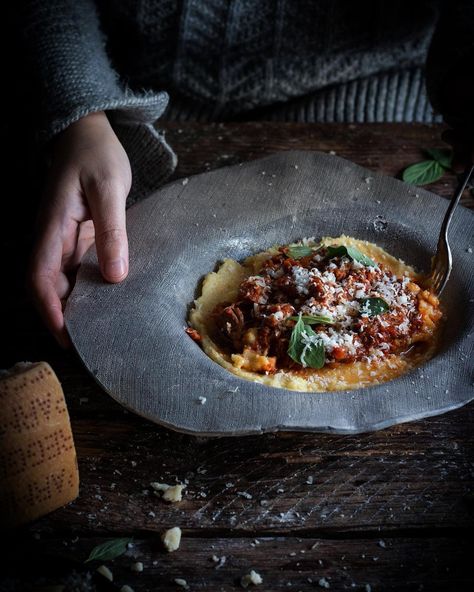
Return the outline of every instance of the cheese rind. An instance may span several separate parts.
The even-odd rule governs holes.
[[[14,526],[31,521],[64,505],[77,497],[79,488],[79,478],[76,455],[68,413],[62,388],[52,368],[45,362],[18,365],[0,377],[0,522],[5,526]]]

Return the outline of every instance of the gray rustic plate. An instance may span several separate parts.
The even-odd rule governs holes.
[[[420,269],[428,269],[447,201],[431,193],[362,168],[339,157],[313,152],[286,152],[238,166],[224,168],[170,184],[128,211],[131,270],[126,282],[114,286],[101,281],[93,248],[87,256],[66,309],[66,323],[78,354],[101,386],[125,407],[160,424],[188,433],[212,435],[238,435],[281,430],[329,431],[339,433],[357,433],[438,414],[461,406],[474,398],[472,358],[473,350],[473,279],[474,213],[461,207],[455,213],[450,232],[453,246],[454,271],[442,299],[448,317],[441,352],[424,366],[389,383],[365,389],[331,393],[303,393],[274,388],[240,379],[210,360],[184,332],[186,316],[201,278],[226,257],[242,259],[271,245],[310,236],[347,234],[377,243],[391,253]],[[206,397],[206,404],[200,404],[199,397]]]

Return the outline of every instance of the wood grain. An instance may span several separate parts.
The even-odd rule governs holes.
[[[18,578],[28,564],[31,576],[42,573],[45,553],[52,557],[51,571],[58,574],[65,552],[82,561],[94,545],[110,536],[134,536],[138,560],[145,562],[143,574],[130,572],[131,554],[110,562],[118,584],[129,583],[136,591],[179,590],[173,578],[184,577],[194,590],[237,590],[240,577],[252,567],[264,576],[263,590],[319,590],[319,578],[326,577],[333,590],[398,590],[470,590],[474,581],[471,569],[474,498],[474,404],[445,415],[360,436],[338,436],[291,433],[234,439],[199,439],[167,431],[129,413],[100,390],[72,352],[62,352],[42,326],[19,282],[14,291],[0,293],[4,314],[3,342],[9,346],[1,352],[0,366],[7,367],[19,360],[48,360],[60,378],[67,399],[79,461],[82,493],[76,502],[9,536],[9,552],[5,563]],[[287,149],[333,150],[363,166],[393,175],[422,157],[421,147],[441,147],[440,126],[399,125],[316,125],[249,123],[220,125],[166,124],[167,137],[179,155],[177,178]],[[189,480],[183,503],[168,506],[150,493],[149,481],[170,481]],[[184,531],[182,549],[166,556],[157,543],[158,534],[168,526],[181,525]],[[22,246],[32,229],[12,225],[11,236],[2,239],[18,247],[9,264],[17,277],[24,260]],[[431,189],[447,197],[455,186],[455,176],[448,175]],[[225,565],[216,571],[211,555],[227,556]],[[464,204],[473,208],[474,199],[466,192]],[[237,492],[246,492],[253,496],[249,500]],[[262,542],[252,547],[255,537]]]
[[[202,439],[171,433],[123,413],[100,420],[75,419],[73,425],[80,462],[82,481],[80,499],[36,525],[40,530],[47,525],[57,531],[119,533],[134,530],[157,532],[165,525],[177,525],[196,533],[203,530],[252,536],[256,533],[353,533],[379,530],[390,533],[402,529],[409,531],[467,529],[473,527],[472,496],[473,485],[472,464],[473,435],[467,435],[474,416],[470,406],[464,410],[417,423],[402,425],[375,433],[350,437],[303,434],[280,434],[234,439]],[[170,483],[189,481],[182,503],[166,505],[154,496],[150,487],[150,481]]]
[[[191,536],[184,531],[180,549],[172,554],[164,553],[157,536],[137,537],[125,555],[105,563],[113,573],[115,587],[101,587],[100,590],[119,590],[123,584],[131,585],[135,591],[184,590],[175,583],[176,578],[184,579],[191,590],[229,592],[241,589],[240,579],[252,569],[261,575],[263,584],[254,588],[265,592],[288,590],[292,591],[329,589],[338,591],[351,590],[357,592],[415,592],[426,589],[431,592],[468,591],[471,581],[471,551],[468,538],[461,536],[454,542],[450,537],[433,537],[427,540],[407,536],[385,537],[336,538],[260,536],[256,538]],[[79,539],[70,537],[51,539],[43,537],[38,541],[34,541],[23,556],[31,561],[30,566],[41,562],[46,581],[57,582],[58,560],[80,574],[88,570],[93,572],[102,562],[81,565],[80,561],[86,558],[93,546],[107,540],[101,538]],[[143,572],[137,574],[132,571],[132,565],[138,561],[143,562]]]
[[[317,150],[327,152],[333,151],[338,155],[377,172],[400,178],[405,167],[427,158],[423,150],[427,148],[450,148],[441,139],[441,133],[444,128],[440,125],[403,124],[316,124],[249,122],[241,123],[191,124],[166,123],[162,127],[170,144],[175,147],[178,155],[178,165],[173,178],[179,178],[228,165],[252,160],[284,150]],[[450,197],[456,183],[456,176],[451,172],[447,172],[440,180],[428,186],[430,190],[444,197]],[[461,204],[474,209],[474,197],[466,189]]]

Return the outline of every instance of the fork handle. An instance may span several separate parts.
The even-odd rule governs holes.
[[[462,175],[455,192],[452,197],[441,226],[440,238],[440,242],[444,236],[447,240],[447,234],[450,222],[455,208],[458,204],[466,186],[468,183],[470,178],[474,171],[474,163],[471,163],[465,170]]]

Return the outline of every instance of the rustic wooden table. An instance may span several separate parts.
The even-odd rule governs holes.
[[[48,361],[56,371],[66,393],[78,455],[81,483],[80,496],[74,503],[10,535],[4,573],[15,573],[26,581],[39,574],[55,579],[74,568],[78,571],[93,546],[113,537],[134,537],[133,547],[124,555],[106,563],[113,572],[117,591],[126,583],[136,591],[180,589],[174,578],[185,578],[190,590],[227,591],[239,589],[241,577],[254,568],[263,578],[262,590],[309,590],[322,588],[369,591],[472,590],[472,529],[474,521],[473,405],[438,417],[359,436],[346,436],[285,433],[242,438],[202,439],[170,432],[126,411],[99,389],[72,352],[62,352],[43,328],[26,297],[18,290],[1,295],[5,311],[3,342],[9,344],[0,361],[3,368],[23,359]],[[176,178],[290,149],[333,151],[375,171],[397,176],[404,167],[423,158],[421,147],[442,147],[439,126],[390,124],[348,125],[243,123],[235,124],[166,124],[167,138],[180,157]],[[173,483],[188,480],[183,502],[169,506],[151,493],[150,481]],[[180,550],[166,555],[160,544],[160,532],[177,525],[184,531]],[[18,281],[25,249],[14,250],[24,238],[19,230],[3,241],[12,251]],[[454,174],[448,174],[431,189],[448,197],[456,184]],[[143,562],[143,573],[134,573],[130,568],[135,561]],[[467,191],[462,203],[473,208],[474,200]]]

